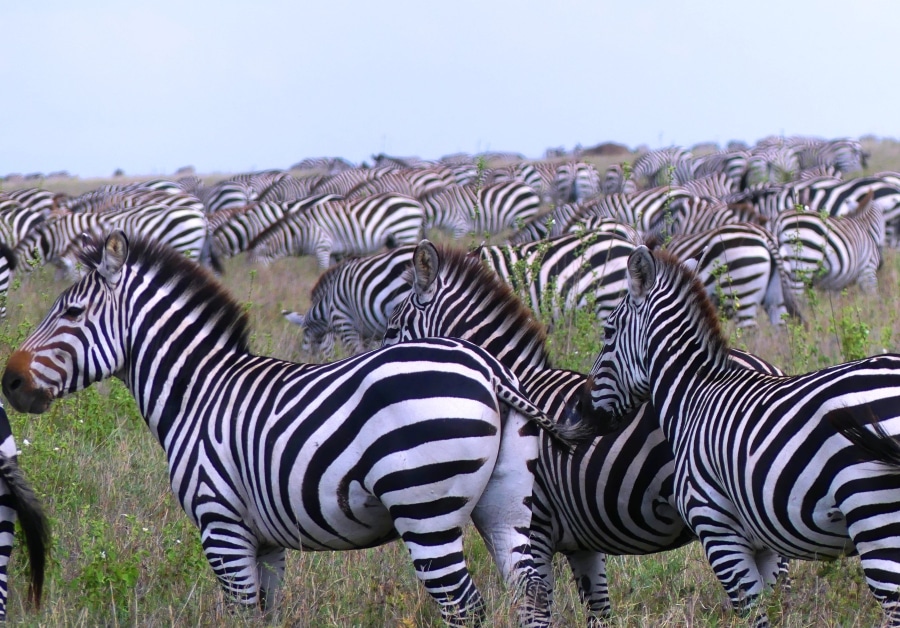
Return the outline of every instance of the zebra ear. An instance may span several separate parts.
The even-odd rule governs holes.
[[[123,231],[119,230],[115,230],[108,236],[103,249],[100,264],[97,269],[100,275],[105,278],[107,282],[114,286],[117,283],[128,252],[128,240]]]
[[[645,245],[640,245],[629,256],[627,267],[628,273],[628,292],[634,305],[641,305],[654,285],[656,278],[656,268],[655,261],[649,249]]]
[[[421,303],[429,303],[435,295],[435,281],[437,277],[439,258],[435,247],[428,239],[423,239],[417,246],[414,252],[412,265],[413,277],[412,288]]]

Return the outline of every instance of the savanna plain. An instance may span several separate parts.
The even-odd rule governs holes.
[[[10,568],[10,624],[60,626],[260,625],[314,627],[377,626],[441,626],[438,608],[417,581],[402,543],[352,552],[290,552],[279,608],[269,617],[227,608],[200,547],[199,534],[170,493],[165,459],[124,386],[114,379],[57,402],[46,414],[31,417],[7,408],[20,451],[19,463],[45,506],[52,525],[52,552],[42,608],[37,614],[25,609],[27,566],[22,539],[18,539]],[[854,288],[841,293],[809,291],[803,304],[804,322],[777,329],[762,315],[756,330],[739,330],[726,323],[732,345],[755,353],[794,374],[863,356],[900,350],[900,251],[888,251],[878,275],[878,294],[863,294]],[[748,620],[735,616],[697,543],[678,550],[650,556],[608,557],[614,626],[744,626]],[[281,309],[305,309],[318,274],[314,259],[283,259],[265,268],[251,266],[243,256],[228,260],[221,281],[250,314],[254,351],[294,361],[314,361],[301,351],[302,330],[282,319]],[[791,563],[792,589],[772,591],[764,601],[776,626],[872,626],[881,622],[881,611],[866,587],[857,558],[849,557],[833,562]],[[49,267],[16,279],[8,297],[8,317],[0,323],[0,367],[39,321],[66,284],[55,280]],[[588,371],[600,347],[600,328],[593,314],[575,311],[550,333],[550,347],[557,366]],[[515,626],[510,594],[505,591],[482,541],[472,528],[467,535],[466,554],[475,579],[487,601],[489,626]],[[557,555],[554,622],[558,626],[585,626],[587,621],[563,557]],[[900,170],[900,144],[881,139],[863,144],[872,154],[868,171]],[[53,184],[60,190],[77,193],[106,181],[73,181]]]

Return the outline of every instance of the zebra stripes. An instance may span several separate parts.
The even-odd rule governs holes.
[[[593,368],[585,399],[598,413],[597,419],[612,428],[647,399],[659,413],[660,424],[675,453],[675,497],[678,510],[699,539],[710,564],[736,610],[746,610],[775,578],[779,556],[817,561],[858,552],[869,587],[882,606],[889,624],[900,627],[900,545],[896,534],[900,521],[900,464],[873,465],[871,453],[846,437],[846,422],[839,417],[840,429],[828,415],[834,411],[857,413],[866,405],[882,428],[896,439],[900,417],[896,402],[900,389],[900,355],[889,354],[851,362],[794,377],[774,376],[734,369],[728,364],[726,342],[705,292],[694,275],[672,257],[640,247],[628,259],[628,294],[604,325],[604,346]],[[758,608],[756,626],[769,626],[764,610]]]
[[[114,232],[104,243],[89,247],[83,261],[93,270],[61,294],[44,319],[8,361],[2,380],[4,394],[18,410],[36,413],[47,411],[54,399],[116,374],[124,380],[149,428],[166,452],[172,491],[200,532],[205,554],[224,591],[239,604],[265,604],[282,578],[286,549],[341,550],[370,547],[401,537],[409,550],[416,573],[450,625],[464,625],[482,615],[483,602],[468,573],[462,550],[462,529],[471,516],[508,585],[525,592],[519,615],[524,626],[548,626],[544,588],[534,568],[527,534],[538,426],[566,440],[566,434],[524,397],[514,376],[486,351],[465,341],[438,339],[390,347],[326,365],[297,364],[250,354],[248,318],[238,303],[194,263],[169,248]]]
[[[473,232],[479,235],[494,235],[508,229],[519,227],[539,212],[541,198],[528,184],[518,181],[510,181],[486,185],[479,189],[471,186],[450,186],[426,200],[426,228],[448,229],[457,237],[467,232]]]

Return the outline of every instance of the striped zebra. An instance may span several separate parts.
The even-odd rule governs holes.
[[[643,154],[636,158],[632,165],[632,175],[635,181],[646,188],[663,187],[670,185],[676,185],[694,178],[693,169],[694,158],[691,152],[681,147],[671,147],[663,149],[654,150]]]
[[[593,368],[582,407],[591,406],[608,429],[618,429],[639,405],[649,400],[659,413],[660,424],[675,453],[675,499],[679,513],[698,536],[708,560],[736,610],[747,611],[776,576],[778,557],[822,561],[858,552],[869,587],[885,611],[889,625],[900,626],[900,544],[896,532],[900,525],[900,473],[897,465],[872,464],[871,453],[851,442],[827,415],[833,411],[856,412],[860,405],[869,405],[881,426],[896,437],[900,427],[900,355],[881,355],[793,377],[767,375],[734,368],[728,363],[727,342],[704,290],[693,273],[672,256],[639,247],[628,262],[628,295],[604,323],[604,346]],[[756,626],[769,626],[764,609],[757,609]]]
[[[365,255],[407,244],[414,244],[422,236],[425,211],[421,203],[410,197],[392,193],[385,193],[354,200],[332,201],[311,206],[303,211],[288,214],[258,235],[250,244],[250,260],[255,263],[267,264],[287,256],[315,255],[320,269],[329,268],[332,258],[348,255]]]
[[[238,604],[268,606],[283,576],[286,548],[311,551],[367,548],[401,538],[409,551],[418,578],[439,605],[447,624],[462,626],[483,614],[483,602],[469,575],[463,553],[463,528],[471,516],[508,585],[525,594],[519,617],[525,626],[549,626],[545,589],[533,565],[527,532],[539,429],[549,430],[566,444],[578,428],[558,428],[524,396],[514,375],[482,348],[461,340],[435,339],[382,349],[325,365],[298,364],[250,353],[248,318],[242,307],[203,269],[171,248],[116,232],[87,248],[82,260],[92,270],[59,296],[43,321],[8,359],[2,379],[3,393],[20,412],[43,413],[56,399],[114,375],[122,376],[150,430],[166,452],[172,491],[199,532],[205,555],[225,594]]]
[[[7,568],[15,540],[15,523],[17,519],[24,534],[30,567],[29,602],[39,609],[42,594],[47,554],[49,550],[49,525],[40,502],[27,482],[17,463],[17,449],[7,414],[0,403],[0,621],[5,621],[7,616],[8,578]]]
[[[31,231],[14,249],[18,267],[29,271],[36,261],[41,264],[51,263],[56,266],[61,276],[75,276],[83,235],[98,236],[113,228],[120,228],[131,234],[149,238],[171,246],[184,254],[221,273],[223,269],[211,246],[206,213],[195,209],[163,206],[154,204],[119,211],[71,213],[46,221]]]
[[[17,262],[15,252],[1,241],[0,243],[0,318],[5,318],[7,313],[7,306],[8,294],[12,281]]]
[[[601,192],[608,195],[617,193],[632,194],[638,190],[630,171],[626,174],[625,169],[619,164],[612,164],[606,169],[601,187]]]
[[[600,194],[601,190],[601,182],[599,173],[593,165],[586,162],[565,162],[557,167],[553,192],[554,200],[559,203],[574,203],[583,202]]]
[[[644,405],[632,427],[616,435],[600,437],[570,453],[542,435],[532,507],[531,537],[536,566],[552,590],[552,556],[559,551],[565,554],[581,594],[595,620],[611,616],[604,554],[645,554],[674,549],[693,539],[671,504],[673,455],[661,432],[658,419],[649,405]],[[515,294],[496,274],[489,272],[476,256],[422,242],[416,248],[410,273],[412,289],[391,318],[384,340],[385,346],[432,336],[457,337],[479,343],[515,373],[528,397],[559,423],[567,420],[579,401],[587,377],[580,373],[552,368],[546,347],[546,332]],[[780,372],[754,356],[735,352],[733,358],[740,365],[773,373]]]
[[[211,245],[214,254],[220,258],[229,258],[249,250],[254,239],[287,215],[302,211],[311,206],[341,198],[333,195],[314,195],[286,202],[258,201],[245,206],[222,210],[208,215],[209,229],[212,235]]]
[[[778,216],[772,227],[789,274],[791,290],[797,295],[802,295],[805,286],[814,285],[823,289],[839,291],[857,282],[864,291],[872,293],[877,289],[876,271],[881,267],[885,228],[885,216],[878,203],[871,202],[874,193],[870,192],[863,200],[863,204],[852,214],[839,217],[832,217],[812,211],[794,210],[784,212]]]
[[[663,186],[630,194],[611,194],[595,202],[582,205],[582,211],[571,218],[569,224],[564,228],[564,232],[571,232],[577,229],[583,229],[585,222],[594,216],[614,219],[631,225],[640,232],[652,232],[665,228],[666,221],[671,219],[679,210],[680,205],[689,199],[693,199],[694,195],[684,188]]]
[[[412,259],[415,246],[407,245],[381,254],[344,260],[323,272],[312,290],[309,309],[305,314],[294,311],[282,311],[287,320],[304,328],[303,349],[306,353],[319,354],[330,359],[334,354],[336,339],[353,354],[364,351],[372,340],[381,341],[394,308],[409,294],[409,285],[404,275]]]
[[[711,299],[723,313],[736,319],[738,327],[755,327],[758,309],[765,307],[772,325],[784,325],[784,315],[799,316],[800,312],[784,261],[774,236],[765,229],[751,223],[736,223],[689,235],[674,235],[661,246],[682,260],[699,259],[695,271]]]
[[[489,184],[479,189],[471,186],[450,186],[426,200],[426,228],[448,229],[457,237],[468,232],[486,236],[498,234],[506,230],[519,227],[539,212],[541,201],[540,197],[528,184],[518,181]]]
[[[624,292],[624,265],[635,244],[612,232],[592,231],[562,236],[517,246],[507,245],[482,246],[477,250],[481,259],[506,282],[536,315],[544,315],[554,322],[566,311],[591,307],[601,318],[615,307]]]

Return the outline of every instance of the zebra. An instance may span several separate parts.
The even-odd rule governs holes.
[[[18,518],[24,535],[30,565],[29,602],[39,609],[42,595],[47,555],[49,549],[50,531],[49,524],[40,502],[27,482],[17,462],[17,449],[7,414],[2,404],[0,404],[0,621],[5,621],[7,616],[8,579],[7,568],[15,540],[15,523]]]
[[[603,429],[619,429],[639,405],[649,400],[658,412],[660,425],[675,453],[675,499],[679,513],[698,536],[709,563],[736,611],[752,609],[762,591],[775,579],[779,557],[820,561],[858,552],[869,587],[882,606],[891,626],[900,626],[900,544],[895,533],[900,525],[900,475],[896,466],[873,465],[867,451],[854,444],[826,417],[833,410],[855,412],[858,406],[869,405],[879,424],[896,438],[900,416],[896,401],[900,385],[900,355],[888,354],[850,362],[798,376],[773,376],[731,367],[728,362],[727,342],[704,289],[694,274],[672,255],[638,247],[628,261],[628,294],[603,325],[603,347],[591,371],[581,404]],[[756,626],[769,626],[765,611],[757,608]]]
[[[612,194],[619,193],[632,194],[638,190],[630,171],[626,174],[625,169],[619,164],[612,164],[606,169],[600,191],[604,194]]]
[[[31,231],[14,249],[18,267],[30,271],[36,259],[40,263],[53,263],[58,269],[60,275],[76,275],[77,258],[84,234],[97,236],[114,227],[119,227],[131,234],[140,234],[167,244],[220,273],[224,270],[211,246],[206,214],[196,209],[175,207],[154,204],[119,211],[71,213],[43,223]]]
[[[797,295],[802,295],[805,285],[814,285],[824,289],[839,291],[856,282],[866,292],[873,293],[877,287],[876,272],[881,265],[885,233],[885,216],[878,203],[872,201],[874,194],[870,191],[854,213],[835,218],[812,211],[796,210],[784,212],[778,216],[772,228],[780,248],[780,254],[787,264],[791,290]]]
[[[565,226],[577,215],[582,211],[582,206],[575,203],[566,203],[554,206],[549,211],[542,211],[523,223],[508,239],[509,244],[523,244],[558,236],[563,234]]]
[[[303,349],[306,353],[320,354],[329,359],[334,355],[336,338],[354,354],[366,349],[369,341],[382,338],[395,307],[409,293],[409,285],[404,276],[412,259],[415,245],[406,245],[384,253],[364,257],[347,259],[328,269],[321,275],[312,290],[309,309],[305,314],[294,311],[281,311],[287,320],[304,328]]]
[[[635,181],[650,188],[677,184],[694,179],[693,170],[694,155],[689,151],[681,147],[670,147],[663,149],[654,150],[643,154],[636,158],[632,166],[632,174]]]
[[[572,203],[583,202],[600,194],[601,190],[601,182],[599,173],[593,165],[585,162],[567,162],[557,166],[553,194],[555,202]]]
[[[564,229],[565,233],[584,228],[582,224],[593,216],[599,216],[613,219],[630,224],[639,231],[650,232],[663,228],[665,222],[677,213],[681,204],[687,200],[695,198],[686,188],[663,186],[630,194],[611,194],[595,202],[582,205],[582,211],[572,217]]]
[[[0,319],[5,318],[7,313],[7,304],[8,294],[12,281],[17,262],[16,255],[12,249],[2,242],[0,242]]]
[[[505,281],[520,296],[536,315],[543,314],[555,322],[565,311],[591,306],[600,319],[612,310],[624,292],[624,265],[635,244],[613,232],[589,231],[516,246],[506,245],[480,246],[478,252],[481,259]]]
[[[674,235],[661,246],[682,260],[699,259],[695,271],[710,297],[718,305],[719,310],[737,319],[737,327],[755,327],[758,307],[765,307],[772,325],[785,325],[784,315],[799,317],[800,311],[779,247],[773,235],[763,228],[752,223],[734,223],[690,235]]]
[[[334,195],[326,194],[310,196],[287,202],[257,201],[246,206],[217,211],[208,215],[209,228],[212,235],[212,249],[219,258],[233,257],[250,249],[251,242],[264,231],[289,214],[300,212],[313,205],[340,199]]]
[[[433,195],[425,202],[426,212],[426,228],[445,228],[451,230],[456,238],[462,233],[471,232],[480,235],[496,235],[508,229],[519,227],[539,212],[541,201],[540,196],[527,184],[520,181],[511,181],[485,185],[479,189],[472,186],[449,186],[444,190]]]
[[[611,616],[604,554],[644,554],[673,549],[693,539],[671,504],[672,453],[660,431],[658,419],[649,405],[644,405],[631,428],[613,436],[604,436],[577,448],[573,455],[542,435],[536,473],[531,534],[536,566],[552,591],[551,559],[556,552],[565,553],[582,597],[595,619]],[[546,332],[508,285],[483,265],[478,257],[459,250],[437,247],[425,239],[416,248],[408,277],[412,287],[404,301],[394,311],[384,336],[384,346],[432,336],[457,337],[479,343],[515,373],[528,396],[551,417],[561,423],[580,408],[576,405],[587,379],[585,374],[552,368],[546,347]],[[733,358],[737,364],[771,373],[781,372],[753,355],[734,352]]]
[[[206,557],[224,592],[237,604],[268,606],[283,575],[286,549],[343,550],[371,547],[401,538],[409,550],[417,576],[438,604],[448,625],[461,626],[483,614],[483,602],[467,571],[462,546],[462,529],[471,516],[508,585],[525,592],[520,618],[526,626],[548,626],[545,590],[534,568],[527,532],[539,429],[550,431],[570,447],[582,428],[556,426],[524,396],[514,375],[482,348],[462,340],[435,339],[385,348],[333,363],[301,364],[252,354],[249,349],[249,319],[240,304],[204,269],[168,246],[116,232],[86,247],[82,260],[91,270],[59,296],[42,322],[9,358],[1,380],[4,394],[16,409],[34,414],[47,411],[53,400],[115,375],[123,378],[150,430],[167,454],[171,489],[189,518],[198,528]]]
[[[382,193],[360,199],[328,202],[314,205],[300,212],[288,214],[258,235],[250,244],[250,258],[252,262],[265,264],[290,255],[315,255],[320,268],[329,268],[332,256],[361,255],[377,252],[383,248],[393,248],[405,244],[414,244],[423,235],[425,211],[421,203],[410,197],[392,193]]]

